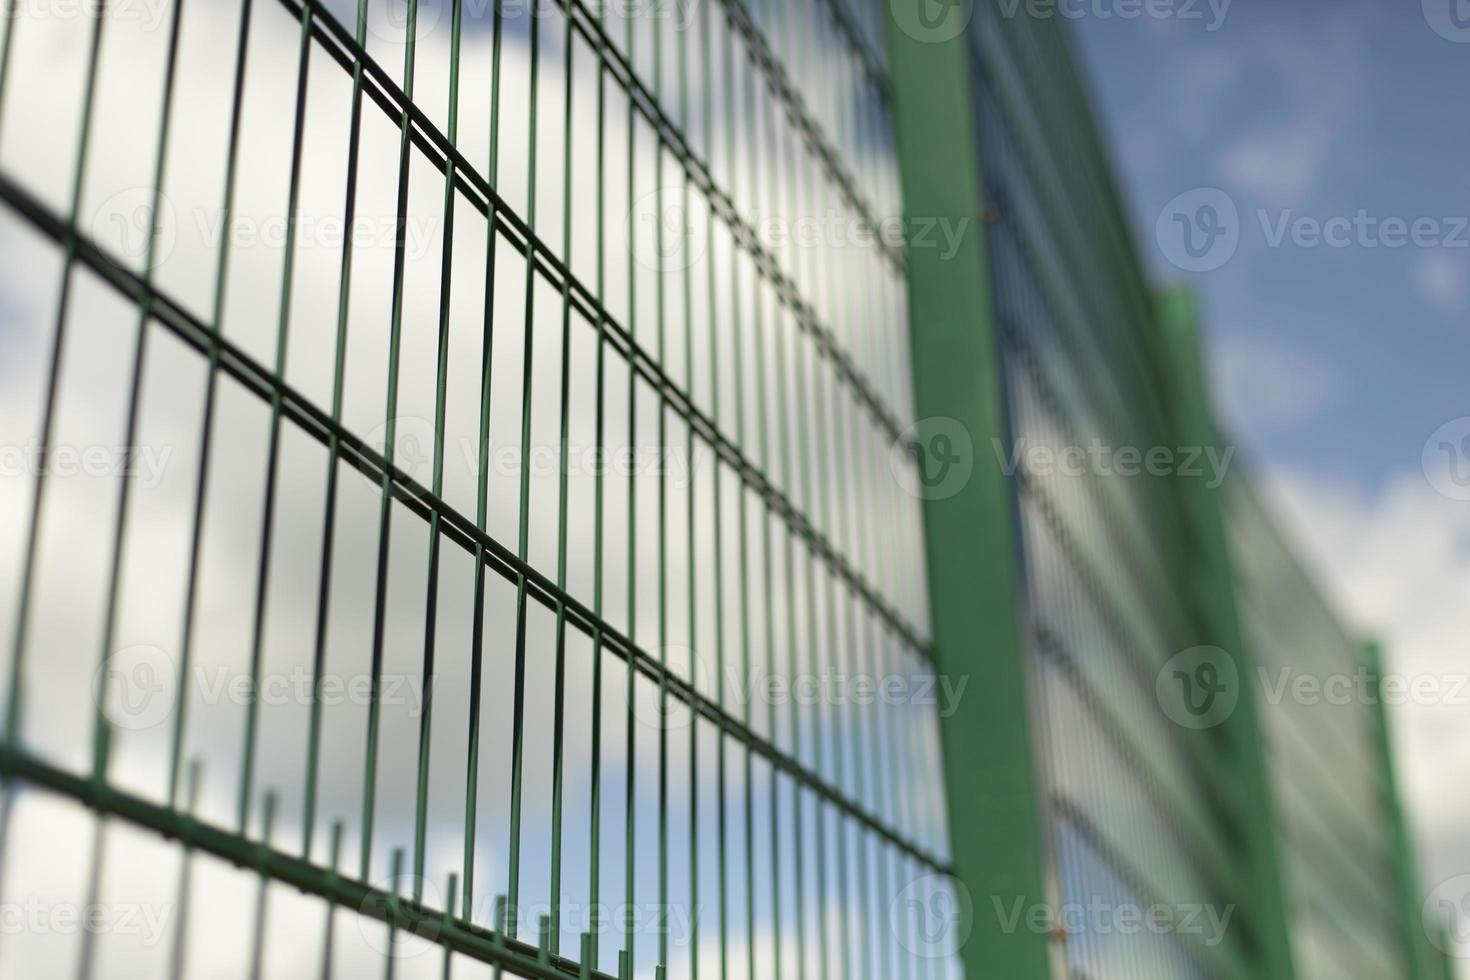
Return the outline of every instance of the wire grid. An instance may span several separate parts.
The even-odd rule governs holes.
[[[1071,928],[1060,953],[1066,975],[1089,978],[1255,976],[1252,927],[1228,844],[1239,836],[1219,788],[1225,760],[1162,716],[1154,680],[1173,652],[1195,645],[1181,514],[1167,480],[1017,469],[1018,519],[1024,544],[1037,741],[1052,852],[1051,886],[1057,908],[1111,909],[1115,918]],[[980,160],[993,210],[988,234],[1013,452],[1091,446],[1174,446],[1138,330],[1152,323],[1152,308],[1136,271],[1129,271],[1100,182],[1107,177],[1088,167],[1063,171],[1060,161],[1094,158],[1083,124],[1071,125],[1074,79],[1056,77],[1057,67],[1070,64],[1056,35],[1027,18],[1006,19],[991,13],[973,23]],[[1193,908],[1231,909],[1232,917],[1217,944],[1201,930],[1128,930],[1117,916],[1162,905],[1183,915]]]
[[[195,975],[203,946],[245,933],[251,975],[330,975],[345,963],[343,917],[384,923],[357,963],[408,971],[402,950],[439,946],[446,971],[481,962],[520,975],[939,976],[950,966],[889,910],[912,884],[946,871],[946,844],[933,707],[750,696],[761,677],[914,676],[929,671],[918,508],[888,468],[914,465],[893,446],[910,416],[901,250],[767,242],[761,223],[820,214],[861,226],[898,212],[877,6],[674,4],[683,26],[572,1],[471,6],[342,9],[314,0],[175,2],[151,29],[115,14],[62,22],[9,17],[0,57],[0,196],[39,276],[58,285],[14,339],[41,380],[30,411],[43,455],[69,442],[77,418],[110,419],[130,454],[169,424],[187,460],[170,468],[172,499],[128,473],[75,490],[47,464],[20,485],[19,556],[5,704],[3,860],[23,880],[26,844],[52,831],[88,863],[77,892],[94,904],[150,845],[181,913],[155,972]],[[39,118],[31,102],[47,53],[27,32],[62,40],[78,86],[74,114]],[[220,158],[211,202],[222,236],[192,262],[167,231],[187,235],[201,146]],[[597,450],[686,460],[687,486],[665,472],[572,472],[575,438]],[[114,964],[90,932],[62,959],[82,977]],[[200,881],[256,881],[254,899],[201,905]],[[164,718],[136,725],[131,684],[161,683]],[[195,673],[209,665],[244,683],[234,701],[202,696]],[[655,927],[586,917],[613,900],[660,917]],[[366,678],[366,703],[338,709],[325,684]],[[271,680],[304,671],[305,700],[268,701]],[[280,241],[242,241],[242,227],[282,216]],[[340,241],[323,243],[303,216],[340,214]],[[224,112],[207,119],[194,86],[224,86]],[[95,815],[78,822],[24,788],[80,803]],[[196,16],[229,48],[194,56]],[[323,102],[344,97],[351,110],[335,131],[320,122]],[[663,919],[682,906],[693,935],[673,937]],[[326,150],[346,165],[336,184],[318,175]],[[511,473],[496,470],[495,444],[520,449]],[[485,89],[461,88],[472,46]],[[469,466],[452,462],[456,430],[469,434]],[[143,182],[108,186],[126,158]],[[61,545],[77,522],[90,529],[83,548]],[[389,693],[419,680],[409,711]],[[538,475],[530,459],[548,446],[556,463]],[[42,122],[77,124],[69,146]],[[178,845],[138,844],[138,826]],[[389,236],[358,235],[365,215]],[[270,154],[270,127],[290,136]]]
[[[1371,701],[1308,703],[1289,697],[1267,700],[1263,715],[1268,767],[1276,798],[1289,912],[1293,920],[1295,967],[1300,977],[1397,977],[1405,974],[1398,903],[1382,882],[1393,879],[1394,852],[1385,821],[1389,793],[1377,760],[1378,721]],[[1283,542],[1263,506],[1243,478],[1230,482],[1230,525],[1238,560],[1243,626],[1270,684],[1291,684],[1294,677],[1341,678],[1356,684],[1369,669],[1356,646]]]

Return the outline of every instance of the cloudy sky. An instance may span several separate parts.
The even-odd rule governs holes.
[[[1214,367],[1214,397],[1229,428],[1266,483],[1279,513],[1355,628],[1385,640],[1390,671],[1442,679],[1465,676],[1470,599],[1470,506],[1450,464],[1465,465],[1470,427],[1464,368],[1470,358],[1470,171],[1465,166],[1470,57],[1470,13],[1460,0],[1384,3],[1378,0],[1237,0],[1233,4],[1157,4],[1168,16],[1117,17],[1113,3],[1075,3],[1074,38],[1086,65],[1143,255],[1157,281],[1187,281],[1201,293]],[[1419,836],[1425,890],[1470,870],[1470,712],[1462,703],[1402,707],[1393,718],[1402,777]],[[1179,212],[1198,222],[1216,215],[1219,234],[1198,223],[1190,254],[1174,236]]]

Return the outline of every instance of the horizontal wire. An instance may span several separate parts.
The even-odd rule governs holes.
[[[28,753],[0,744],[0,776],[76,800],[99,815],[118,817],[182,843],[188,851],[209,853],[242,869],[260,872],[268,879],[315,896],[474,959],[502,966],[518,976],[540,980],[562,980],[569,976],[589,976],[598,980],[618,980],[613,976],[593,970],[581,974],[578,961],[557,955],[543,959],[539,948],[375,887],[358,879],[277,850],[257,840],[204,823],[185,812],[165,807],[119,790],[109,784],[65,772]]]
[[[319,0],[278,0],[299,18],[307,7],[312,10],[313,34],[345,69],[360,61],[366,82],[364,92],[393,118],[406,111],[411,119],[411,140],[442,173],[451,161],[456,172],[456,187],[482,215],[494,211],[497,229],[512,233],[511,243],[523,254],[530,252],[543,276],[558,289],[569,286],[574,307],[597,328],[604,331],[635,371],[658,387],[665,401],[697,431],[833,570],[919,654],[932,662],[931,644],[896,611],[796,506],[693,401],[690,395],[669,379],[668,374],[558,255],[541,240],[463,155],[403,93],[378,63],[369,57]],[[898,439],[899,430],[874,393],[863,394],[866,382],[814,319],[807,322],[818,344],[838,369],[838,374],[861,397],[892,439]]]
[[[553,612],[560,605],[582,632],[597,638],[650,679],[664,685],[695,712],[893,846],[936,871],[944,872],[943,862],[881,820],[769,740],[762,737],[698,691],[540,571],[394,465],[389,465],[381,454],[230,341],[216,334],[168,296],[114,261],[86,235],[75,229],[7,176],[0,173],[0,197],[58,243],[74,235],[77,258],[119,292],[136,302],[150,299],[154,319],[196,350],[217,355],[220,367],[262,399],[280,398],[282,414],[324,445],[335,438],[340,456],[375,483],[388,473],[391,495],[423,520],[438,513],[445,536],[472,554],[483,548],[488,565],[509,582],[525,581],[528,593]]]

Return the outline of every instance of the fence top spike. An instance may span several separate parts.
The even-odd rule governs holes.
[[[593,944],[594,937],[591,932],[586,932],[581,935],[581,948],[579,976],[580,980],[590,980],[592,972]]]
[[[507,901],[505,895],[496,895],[493,904],[493,917],[494,929],[492,933],[492,941],[498,946],[503,944],[508,927],[507,916]]]
[[[551,920],[549,915],[544,914],[539,917],[538,926],[538,959],[543,963],[549,963],[551,948]]]
[[[459,877],[456,872],[451,871],[448,875],[444,912],[446,920],[455,918],[456,899],[458,890]]]
[[[618,962],[618,974],[619,980],[630,980],[630,968],[629,955],[628,950],[624,949],[619,951]]]

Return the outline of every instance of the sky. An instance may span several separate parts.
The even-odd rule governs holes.
[[[1464,669],[1465,599],[1470,593],[1470,513],[1449,473],[1421,464],[1430,434],[1468,412],[1459,394],[1466,342],[1468,232],[1453,219],[1467,211],[1464,122],[1451,127],[1470,67],[1452,20],[1366,2],[1196,4],[1201,17],[1118,19],[1091,1],[1073,27],[1154,281],[1190,280],[1203,296],[1222,415],[1266,482],[1282,516],[1359,628],[1385,638],[1395,669],[1444,675]],[[159,449],[157,482],[135,492],[118,642],[154,650],[175,642],[205,378],[199,358],[159,331],[151,346],[140,443]],[[236,226],[224,335],[269,363],[283,268],[276,220],[284,207],[299,28],[278,3],[255,4]],[[48,497],[47,553],[32,640],[56,670],[36,673],[35,741],[84,768],[94,707],[74,678],[92,672],[116,474],[83,475]],[[168,158],[166,247],[155,263],[156,281],[196,312],[210,304],[229,94],[237,3],[199,0],[184,20],[179,108]],[[136,2],[106,35],[94,162],[83,188],[83,221],[94,238],[138,267],[136,209],[148,204],[168,5]],[[232,384],[221,389],[218,444],[235,447],[215,474],[203,556],[204,665],[237,673],[246,662],[254,568],[236,557],[259,547],[260,479],[268,421],[264,405]],[[75,118],[82,92],[81,21],[30,19],[10,70],[13,93],[0,129],[0,166],[55,210],[66,210],[76,132],[54,121]],[[365,124],[353,328],[343,419],[372,438],[386,318],[398,133],[377,113]],[[8,331],[0,378],[0,436],[20,444],[32,433],[61,265],[59,252],[6,210],[0,220],[0,320]],[[1470,773],[1470,725],[1451,706],[1439,704],[1397,716],[1407,789],[1434,883],[1470,872],[1470,796],[1446,772]],[[286,430],[266,666],[284,672],[309,661],[324,468],[320,447]],[[92,278],[76,285],[59,431],[68,445],[113,445],[126,406],[120,365],[131,358],[135,313]],[[403,418],[433,416],[432,357],[442,184],[414,171],[409,243]],[[333,215],[342,194],[350,80],[316,51],[306,106],[303,211]],[[395,517],[387,670],[412,679],[425,612],[406,596],[428,566],[414,524]],[[1435,217],[1439,248],[1306,247],[1293,215],[1354,217],[1361,208],[1376,219]],[[193,713],[186,739],[206,764],[200,807],[207,820],[232,821],[240,716],[224,710]],[[376,539],[352,538],[339,548],[330,664],[365,644]],[[82,872],[91,826],[32,800],[19,809],[20,835],[48,841],[27,855],[33,883]],[[327,227],[305,223],[298,246],[292,322],[333,322],[340,246]],[[258,784],[280,785],[280,824],[297,826],[304,712],[288,705],[265,716]],[[136,793],[159,796],[167,726],[119,734],[113,776]],[[455,253],[472,273],[456,285],[451,344],[478,336],[484,251],[467,212],[456,225]],[[460,855],[461,758],[434,777],[429,862],[450,868]],[[293,330],[287,378],[312,398],[329,397],[330,330]],[[418,95],[438,120],[448,91],[443,20],[420,39]],[[376,877],[413,827],[409,793],[393,783],[377,825]],[[249,875],[217,867],[204,887],[224,929],[254,898]],[[282,900],[271,976],[285,976],[317,922]],[[155,853],[118,846],[117,888],[172,884],[174,870]],[[324,766],[321,821],[353,811],[362,767]],[[449,393],[450,428],[472,426],[476,361],[457,347]],[[446,575],[440,643],[466,648],[466,578]],[[384,771],[411,772],[414,715],[388,711]],[[532,733],[528,823],[543,826],[547,740]],[[29,481],[0,482],[0,532],[18,540]],[[402,63],[394,22],[374,9],[368,47],[386,66]],[[352,704],[326,719],[328,748],[355,745],[362,721]],[[378,504],[372,487],[344,486],[343,518],[371,524]],[[463,91],[485,91],[489,42],[472,32]],[[504,785],[504,741],[487,729],[483,785]],[[532,556],[553,539],[554,512],[537,503],[529,514]],[[460,139],[476,161],[489,141],[484,113],[466,114]],[[1236,247],[1204,226],[1205,205],[1235,211]],[[437,722],[456,726],[468,695],[459,689],[435,701]],[[1156,232],[1176,229],[1175,214],[1198,220],[1199,252]],[[526,175],[519,163],[500,173],[511,204],[524,206]],[[191,955],[213,964],[243,960],[238,949],[201,943]],[[445,495],[469,508],[474,489],[451,467]],[[518,284],[524,271],[503,248],[494,275]],[[502,332],[500,365],[522,363],[515,332]],[[503,288],[498,315],[519,323],[518,290]],[[491,894],[497,853],[487,846],[479,888]],[[557,409],[540,387],[534,418],[555,418]],[[535,306],[555,335],[556,296]],[[497,381],[497,398],[520,402],[515,380]],[[0,568],[0,594],[14,595],[15,567]],[[527,72],[507,45],[511,87]],[[528,627],[544,642],[553,627],[538,613]],[[647,738],[605,752],[642,756]],[[559,106],[557,81],[542,80],[547,105]],[[560,202],[546,201],[544,226],[555,229]],[[509,141],[526,120],[506,110]],[[559,159],[562,146],[551,137],[542,161]],[[1289,208],[1283,246],[1269,244]],[[573,554],[570,582],[590,574]],[[576,155],[578,194],[589,152]],[[657,612],[643,589],[638,617]],[[505,808],[481,801],[494,823]],[[489,603],[515,602],[498,586]],[[526,866],[549,860],[538,846]],[[573,228],[573,253],[588,231]],[[529,707],[543,726],[547,705]]]
[[[1470,709],[1451,693],[1470,670],[1470,496],[1458,478],[1470,459],[1466,364],[1470,362],[1470,112],[1470,5],[1461,0],[1249,0],[1140,4],[1141,15],[1112,0],[1076,0],[1055,8],[1066,12],[1143,259],[1156,283],[1189,283],[1201,297],[1217,412],[1274,504],[1277,513],[1351,626],[1386,643],[1388,671],[1436,681],[1442,696],[1396,709],[1392,722],[1403,788],[1418,837],[1425,893],[1470,872]]]

